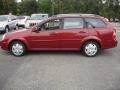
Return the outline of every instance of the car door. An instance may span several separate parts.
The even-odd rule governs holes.
[[[29,40],[30,38],[29,42],[30,40],[30,45],[33,50],[58,50],[59,48],[59,43],[58,39],[59,41],[59,36],[58,32],[60,31],[61,20],[57,19],[52,19],[54,20],[50,20],[39,26],[37,27],[40,27],[40,31],[38,32],[32,32],[30,37]]]
[[[60,42],[61,50],[80,50],[82,40],[88,36],[88,31],[85,27],[84,29],[85,26],[83,18],[64,18],[63,28],[59,34],[60,36]]]
[[[17,17],[13,15],[12,18],[12,27],[13,29],[17,27],[16,26],[18,22],[17,18],[15,18]]]
[[[9,25],[10,29],[14,29],[16,27],[17,21],[15,16],[14,15],[10,15],[9,18]]]

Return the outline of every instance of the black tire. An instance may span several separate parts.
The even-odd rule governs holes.
[[[5,33],[9,32],[9,30],[10,30],[8,26],[6,26],[5,29]]]
[[[94,57],[99,53],[100,49],[100,48],[99,44],[93,41],[89,41],[85,43],[82,48],[82,52],[85,56],[90,57]],[[92,52],[93,48],[90,48],[88,51],[88,45],[90,45],[94,47],[95,49],[93,50],[96,50]],[[90,50],[91,50],[91,51],[90,52]],[[90,55],[90,53],[91,53],[91,54]],[[93,53],[93,54],[92,55],[92,53]]]
[[[26,52],[26,48],[24,44],[20,41],[15,41],[11,43],[10,46],[10,51],[13,55],[18,57],[23,56]],[[20,44],[18,45],[22,46],[23,52],[19,54],[15,54],[15,52],[13,50],[13,46],[17,44]]]
[[[15,30],[18,30],[19,28],[18,24],[17,26],[16,24]]]

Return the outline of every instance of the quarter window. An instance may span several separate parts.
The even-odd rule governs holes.
[[[87,27],[90,28],[94,27],[95,28],[105,28],[106,26],[106,25],[102,20],[93,18],[85,18],[85,20],[87,23]]]
[[[64,24],[63,28],[66,29],[70,29],[79,28],[83,28],[84,27],[84,23],[82,18],[65,18],[64,20]]]

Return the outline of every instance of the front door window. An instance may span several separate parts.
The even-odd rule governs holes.
[[[56,20],[51,20],[45,23],[41,26],[41,29],[46,30],[53,30],[60,29],[60,20],[58,19],[54,19]]]

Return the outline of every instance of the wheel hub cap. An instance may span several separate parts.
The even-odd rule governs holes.
[[[12,46],[12,50],[13,54],[17,55],[21,55],[23,52],[23,46],[20,44],[17,43]]]
[[[96,54],[97,52],[97,46],[95,44],[89,43],[91,44],[86,45],[85,50],[86,54],[90,56],[92,56]]]

